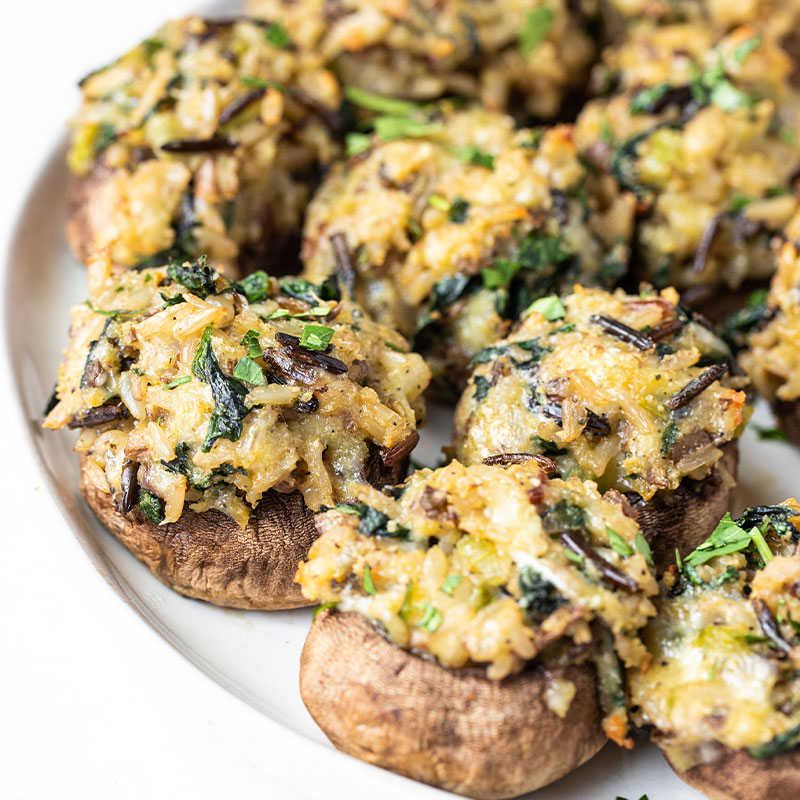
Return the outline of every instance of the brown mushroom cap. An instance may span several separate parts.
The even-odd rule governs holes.
[[[797,800],[800,796],[800,747],[763,760],[756,759],[743,750],[729,751],[714,762],[696,766],[684,772],[678,770],[670,763],[671,767],[682,780],[703,793],[711,800]]]
[[[156,525],[143,521],[135,512],[126,516],[119,509],[111,494],[100,490],[88,480],[81,458],[81,491],[98,520],[163,583],[185,596],[232,608],[271,610],[296,608],[310,605],[293,580],[298,564],[307,557],[308,550],[317,536],[313,516],[298,491],[286,494],[271,490],[266,493],[243,529],[227,515],[214,510],[197,513],[186,507],[177,522]],[[367,471],[370,482],[377,486],[396,482],[404,472],[404,464],[389,468],[382,465],[376,451],[368,464]]]
[[[608,741],[601,728],[594,667],[588,664],[561,667],[551,673],[575,683],[575,696],[563,720],[549,709],[544,698],[549,676],[540,665],[498,682],[487,679],[482,669],[449,670],[399,648],[382,637],[361,615],[325,610],[316,617],[301,654],[300,689],[306,708],[334,745],[343,752],[414,779],[475,798],[508,798],[545,786],[586,762]]]
[[[795,445],[800,446],[800,400],[786,401],[776,399],[772,401],[771,406],[773,412],[778,421],[780,429],[784,432]]]
[[[110,207],[107,201],[105,190],[113,176],[113,169],[97,163],[89,174],[80,177],[70,174],[67,190],[67,219],[65,232],[69,247],[74,257],[81,263],[87,263],[96,250],[96,242],[100,232],[111,225]]]
[[[723,516],[730,510],[733,496],[733,487],[726,486],[716,468],[707,478],[697,482],[686,477],[674,491],[659,491],[648,501],[635,494],[626,495],[637,516],[637,521],[652,550],[655,566],[659,573],[674,562],[676,547],[684,557],[707,539]],[[738,442],[734,441],[724,445],[721,465],[735,477],[738,463]]]

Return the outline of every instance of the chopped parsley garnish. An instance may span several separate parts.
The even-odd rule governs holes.
[[[455,590],[462,581],[462,575],[449,575],[443,582],[439,590],[448,596],[452,596]]]
[[[330,602],[323,603],[317,606],[314,610],[312,614],[312,622],[315,620],[319,613],[329,608],[335,607],[338,604],[334,601],[328,601]]]
[[[734,191],[730,194],[729,203],[729,212],[732,214],[737,214],[740,212],[751,203],[753,202],[753,198],[739,192]]]
[[[618,554],[623,557],[625,557],[633,555],[635,551],[616,531],[607,526],[606,529],[609,541],[609,546]]]
[[[266,80],[251,76],[240,76],[240,81],[243,85],[255,88],[274,88],[282,93],[286,93],[290,92],[290,87],[283,83],[271,80]]]
[[[364,570],[363,581],[363,587],[364,591],[368,594],[373,595],[378,594],[372,578],[370,568],[368,564],[365,564]]]
[[[757,526],[753,526],[749,532],[743,528],[732,519],[730,513],[726,513],[707,540],[685,558],[683,563],[692,567],[697,567],[716,557],[745,550],[753,545],[764,564],[772,559],[773,555],[765,539],[762,531]]]
[[[723,79],[716,84],[711,90],[710,99],[711,103],[727,112],[731,112],[739,108],[747,108],[753,105],[753,100],[749,95],[735,87],[729,80]]]
[[[671,87],[667,81],[639,92],[635,95],[630,104],[630,113],[634,115],[649,113],[652,107],[667,94]]]
[[[548,6],[541,6],[527,12],[519,36],[520,54],[527,59],[546,38],[555,20],[555,11]]]
[[[357,155],[369,149],[372,137],[368,134],[357,132],[351,132],[346,135],[345,145],[346,143],[346,156],[351,157]]]
[[[237,363],[233,372],[233,376],[238,379],[257,386],[264,386],[266,382],[262,369],[253,359],[248,356],[243,356]]]
[[[437,209],[446,212],[450,210],[451,206],[449,202],[445,198],[441,196],[436,194],[432,194],[428,199],[428,204]]]
[[[245,296],[249,303],[254,303],[262,299],[268,294],[269,286],[269,277],[265,271],[256,271],[239,281],[232,284],[231,289]]]
[[[488,169],[493,169],[495,160],[493,155],[484,152],[474,145],[468,145],[464,146],[456,147],[451,148],[451,152],[463,163],[484,167]]]
[[[634,542],[635,549],[644,556],[646,562],[650,567],[654,566],[654,562],[651,548],[645,537],[641,532],[637,532]]]
[[[426,603],[424,606],[424,616],[417,627],[430,633],[434,633],[441,625],[443,618],[441,613],[432,603]]]
[[[139,495],[139,509],[147,521],[152,524],[157,525],[161,523],[164,519],[165,503],[161,498],[145,489],[140,488]]]
[[[413,138],[425,137],[442,131],[442,127],[437,124],[430,123],[407,117],[384,116],[374,119],[375,132],[382,141],[390,141],[406,137]]]
[[[558,295],[551,295],[546,297],[540,298],[533,302],[527,310],[528,313],[533,312],[541,313],[547,321],[555,321],[564,318],[566,310]]]
[[[315,284],[303,279],[282,280],[280,288],[281,293],[307,303],[311,306],[317,306],[320,300],[325,301],[338,301],[340,297],[339,289],[335,277],[331,277],[319,284]]]
[[[306,324],[302,330],[299,345],[309,350],[320,351],[326,351],[334,334],[334,329],[325,326],[310,324]]]
[[[762,41],[760,35],[756,35],[739,44],[733,51],[733,57],[736,62],[741,65],[747,59],[748,55],[760,46]]]
[[[250,328],[246,333],[240,343],[240,344],[248,349],[247,355],[252,359],[259,358],[262,354],[262,350],[259,341],[259,331]]]
[[[181,385],[187,384],[192,380],[191,376],[184,376],[179,378],[178,378],[165,385],[164,389],[173,389]]]
[[[520,262],[502,258],[498,258],[495,262],[495,266],[483,268],[481,273],[484,287],[488,289],[495,289],[507,286],[522,266]]]
[[[354,86],[345,86],[344,93],[346,98],[360,107],[383,114],[394,116],[406,116],[418,110],[419,106],[412,102],[393,97],[373,93]]]
[[[292,45],[290,36],[284,27],[278,22],[272,22],[266,30],[264,35],[267,42],[281,49],[286,49]]]

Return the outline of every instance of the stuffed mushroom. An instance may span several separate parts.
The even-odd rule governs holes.
[[[768,279],[776,267],[770,244],[798,208],[793,183],[800,161],[800,95],[789,81],[795,65],[775,39],[752,28],[740,27],[718,40],[705,25],[638,26],[618,48],[609,48],[595,75],[598,90],[606,94],[584,106],[575,125],[576,147],[599,169],[614,174],[623,189],[635,195],[639,217],[635,244],[640,275],[657,286],[673,285],[684,291],[687,302],[711,301],[711,311],[719,311],[719,288],[736,289],[747,282]]]
[[[200,261],[114,274],[108,254],[90,265],[90,301],[73,308],[70,346],[59,372],[55,405],[44,420],[45,428],[80,428],[76,450],[81,456],[83,493],[100,521],[163,581],[185,595],[241,608],[281,608],[305,604],[292,576],[314,537],[312,511],[347,498],[359,482],[392,483],[402,476],[407,455],[417,442],[429,369],[399,335],[370,321],[355,305],[339,300],[335,285],[316,286],[301,280],[276,281],[261,271],[233,284]]]
[[[727,515],[706,542],[665,574],[657,603],[658,613],[642,634],[652,657],[646,670],[634,668],[628,672],[630,701],[637,722],[652,728],[655,740],[679,776],[714,800],[787,800],[800,796],[800,531],[800,507],[793,499],[781,505],[749,508],[735,522]]]
[[[781,427],[793,442],[800,446],[800,351],[797,346],[800,341],[800,298],[797,293],[800,282],[800,255],[796,242],[785,243],[778,258],[778,268],[764,303],[753,308],[751,316],[754,323],[747,338],[748,349],[740,355],[740,362],[752,380],[757,392],[768,400]],[[799,217],[788,232],[790,236],[798,229]]]
[[[337,137],[341,132],[339,83],[314,57],[296,52],[289,43],[271,34],[265,23],[246,19],[214,20],[190,17],[166,23],[152,36],[110,64],[91,73],[81,81],[82,105],[72,121],[68,164],[72,173],[69,201],[68,240],[75,255],[83,261],[107,246],[115,263],[128,267],[165,264],[168,257],[191,260],[203,254],[230,274],[272,255],[299,235],[303,211],[321,168],[339,152]]]
[[[629,747],[623,665],[641,665],[645,652],[637,633],[654,612],[650,598],[657,585],[648,565],[649,551],[638,527],[619,505],[602,497],[594,484],[547,478],[533,458],[506,466],[464,466],[455,461],[438,470],[421,470],[387,494],[364,485],[353,501],[316,516],[320,536],[296,575],[306,597],[321,601],[325,608],[312,625],[301,659],[300,694],[313,717],[340,750],[410,777],[476,798],[509,798],[547,784],[590,759],[609,737]]]
[[[376,319],[414,338],[416,348],[426,356],[439,382],[457,390],[463,386],[468,359],[506,333],[512,320],[536,297],[571,287],[574,282],[611,286],[626,273],[633,212],[632,198],[618,196],[613,180],[590,175],[579,160],[569,125],[543,129],[516,129],[510,117],[476,108],[454,111],[446,105],[423,107],[400,102],[404,122],[402,139],[375,119],[376,134],[357,143],[364,148],[348,162],[334,167],[308,208],[302,252],[306,278],[318,282],[333,274],[352,287],[355,297]],[[359,101],[376,109],[399,101],[358,93]]]
[[[452,94],[478,100],[487,108],[503,111],[512,107],[541,119],[553,119],[562,108],[565,98],[582,87],[595,51],[586,16],[576,10],[576,5],[562,0],[406,0],[344,0],[332,3],[327,0],[248,0],[247,12],[281,26],[287,37],[301,52],[315,54],[347,83],[378,93],[428,101]]]
[[[630,515],[635,515],[652,546],[657,566],[664,566],[678,547],[684,554],[703,541],[729,506],[737,463],[736,440],[751,411],[740,388],[744,379],[730,375],[726,345],[678,304],[675,289],[631,295],[578,287],[562,300],[554,296],[535,302],[514,334],[476,355],[474,371],[455,412],[455,457],[468,464],[520,453],[547,456],[560,476],[594,480],[604,492],[610,490]]]

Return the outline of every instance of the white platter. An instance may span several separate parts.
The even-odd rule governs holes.
[[[352,794],[352,788],[379,790],[382,800],[416,797],[445,797],[451,795],[405,780],[334,752],[302,705],[297,686],[298,658],[310,619],[310,610],[287,612],[246,612],[225,610],[180,597],[163,586],[97,524],[78,492],[78,470],[71,448],[74,435],[45,433],[37,426],[48,398],[66,338],[69,304],[85,299],[85,272],[69,256],[63,238],[66,175],[62,143],[43,158],[41,171],[23,204],[12,239],[5,275],[5,323],[13,383],[53,500],[61,506],[65,516],[64,535],[76,535],[87,555],[123,601],[127,602],[171,645],[226,690],[263,714],[272,726],[283,729],[287,742],[323,769],[327,766],[341,779],[325,793],[328,799]],[[673,776],[655,747],[642,742],[632,753],[608,746],[592,761],[563,780],[530,796],[540,800],[611,800],[618,796],[636,800],[646,792],[650,799],[688,800],[700,796]],[[800,452],[783,443],[759,441],[751,429],[742,438],[737,510],[749,504],[776,502],[798,493],[800,486]],[[447,409],[431,409],[430,422],[414,459],[433,465],[449,428]],[[308,797],[306,790],[321,783],[295,771],[281,797]],[[765,426],[773,425],[768,412],[760,405],[754,421]]]

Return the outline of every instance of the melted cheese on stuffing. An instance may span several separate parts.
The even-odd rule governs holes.
[[[457,457],[465,463],[477,463],[497,453],[545,453],[554,459],[562,474],[597,480],[601,487],[636,492],[648,500],[658,489],[675,489],[684,477],[705,477],[722,456],[721,446],[735,438],[748,414],[744,393],[726,385],[726,380],[715,381],[686,405],[673,411],[665,403],[708,368],[698,364],[702,357],[712,361],[725,358],[725,348],[713,334],[695,322],[679,323],[675,290],[666,290],[659,295],[636,296],[578,288],[564,299],[565,316],[549,322],[537,311],[531,311],[514,333],[477,357],[478,363],[456,410],[454,443]],[[642,332],[677,321],[678,332],[659,341],[658,346],[643,350],[610,334],[590,318],[599,314]],[[590,413],[608,428],[605,436],[592,427]],[[560,408],[561,421],[552,417],[554,407]]]
[[[408,531],[401,539],[382,533],[366,534],[358,515],[335,509],[317,516],[320,535],[295,577],[307,598],[358,612],[382,627],[397,645],[434,656],[443,666],[456,667],[486,663],[488,677],[498,679],[520,670],[526,662],[561,639],[587,645],[592,639],[591,622],[599,619],[611,630],[617,651],[625,664],[639,664],[646,653],[636,633],[654,611],[649,598],[657,588],[644,556],[634,548],[639,526],[617,505],[601,497],[593,483],[547,479],[534,462],[508,467],[464,466],[455,461],[440,469],[419,471],[407,480],[397,500],[364,485],[358,493],[362,503],[388,516],[387,531],[400,524]],[[590,563],[570,560],[560,536],[566,526],[558,515],[566,505],[581,518],[582,535],[602,558],[632,580],[632,589],[622,589],[601,579]],[[560,600],[541,612],[526,613],[524,583],[532,574]],[[610,546],[609,529],[617,533],[629,551],[624,557]]]
[[[195,510],[217,508],[242,523],[267,490],[301,491],[309,508],[330,505],[347,496],[351,483],[364,480],[370,447],[388,449],[415,441],[415,427],[425,413],[422,396],[431,375],[420,356],[407,352],[407,344],[400,335],[370,321],[355,304],[319,301],[317,308],[328,313],[322,316],[302,316],[312,305],[280,292],[277,281],[270,281],[265,297],[249,305],[242,294],[224,290],[226,280],[215,279],[222,293],[203,298],[168,278],[164,267],[113,275],[108,257],[96,260],[90,268],[91,306],[81,305],[72,308],[71,340],[56,385],[59,402],[43,422],[48,429],[69,425],[110,402],[120,404],[125,417],[84,427],[76,449],[88,457],[90,474],[102,491],[120,492],[124,462],[138,463],[138,483],[167,502],[165,521],[174,521],[183,511],[184,499],[193,501]],[[261,380],[239,380],[246,412],[237,436],[223,436],[204,449],[217,401],[208,380],[199,379],[193,364],[205,331],[222,374],[230,377],[251,348],[242,341],[249,335],[256,351],[250,365]],[[327,356],[339,361],[333,373],[312,360],[314,351],[300,349],[299,359],[278,340],[281,335],[302,337],[305,324],[320,324],[333,330]],[[187,464],[171,469],[165,464],[181,456],[182,449]],[[164,299],[180,295],[185,301],[166,306]],[[119,315],[104,315],[95,310],[126,310]],[[268,383],[264,374],[276,376]]]
[[[735,750],[763,745],[800,724],[800,644],[784,659],[767,642],[752,604],[761,598],[778,621],[781,634],[789,642],[798,640],[789,620],[800,621],[800,555],[777,555],[760,571],[748,573],[745,556],[739,553],[718,558],[697,569],[702,579],[710,582],[732,568],[739,571],[737,579],[715,588],[689,586],[676,596],[668,581],[657,602],[658,614],[642,635],[653,658],[647,670],[628,671],[630,698],[637,722],[654,726],[659,734],[659,743],[677,769],[684,770],[700,762],[713,760],[721,745]]]
[[[578,147],[597,167],[612,171],[639,199],[642,218],[637,236],[649,280],[684,287],[724,284],[734,288],[749,278],[766,278],[775,270],[769,242],[799,207],[790,184],[800,160],[800,140],[796,134],[800,112],[800,96],[791,84],[792,61],[775,37],[756,27],[740,26],[723,37],[703,23],[636,27],[622,46],[607,49],[597,79],[615,86],[613,94],[587,103],[576,122],[575,139]],[[706,89],[698,90],[698,76],[706,76]]]

